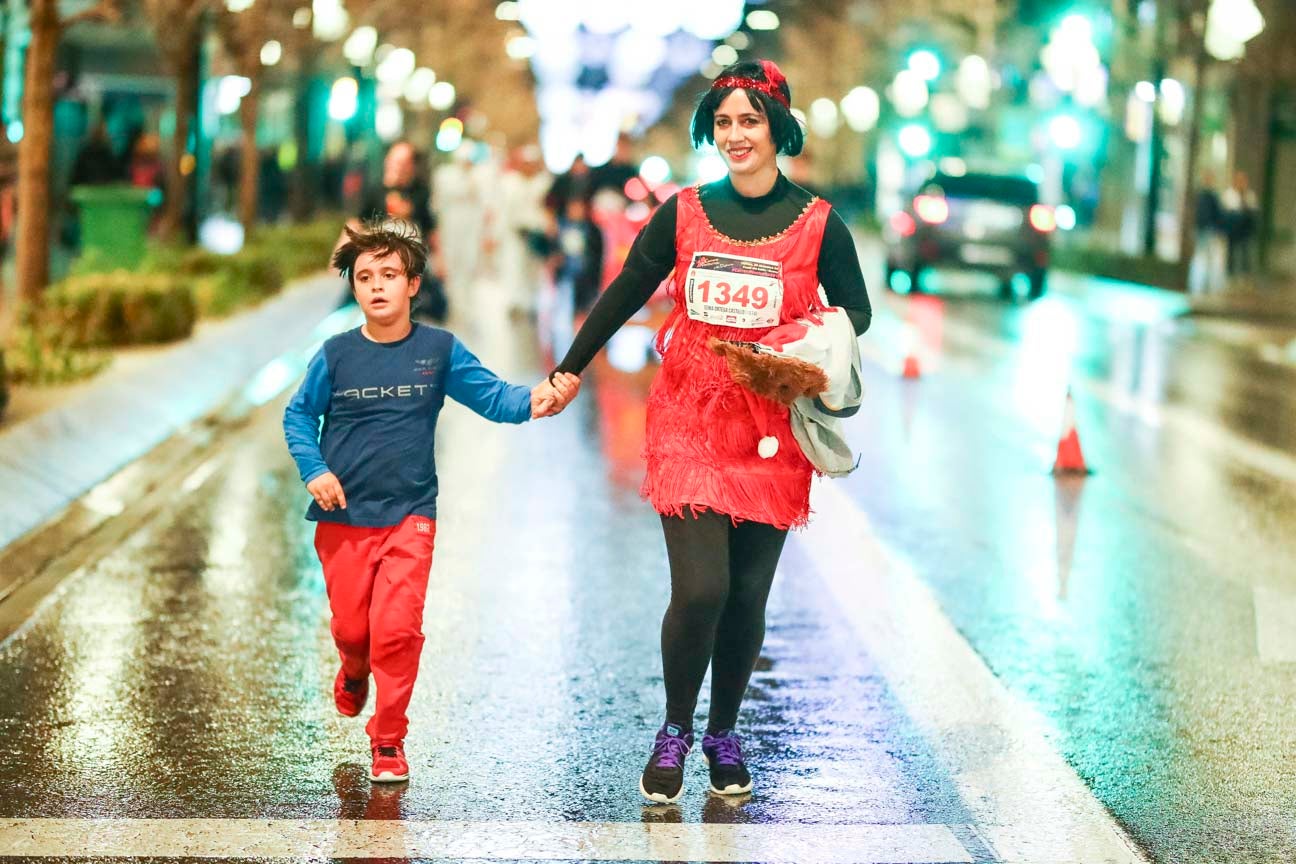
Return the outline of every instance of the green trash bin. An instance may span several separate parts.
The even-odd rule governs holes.
[[[152,190],[123,184],[91,186],[76,186],[71,191],[71,198],[80,208],[82,254],[112,267],[133,268],[139,265],[145,257],[147,232],[151,211],[149,200]]]

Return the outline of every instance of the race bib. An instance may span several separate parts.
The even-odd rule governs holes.
[[[779,324],[783,295],[780,262],[712,252],[696,252],[693,256],[685,284],[685,297],[688,316],[694,320],[715,325],[750,329],[771,327]]]

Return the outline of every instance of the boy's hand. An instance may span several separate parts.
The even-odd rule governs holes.
[[[557,399],[556,392],[548,381],[543,381],[531,390],[531,419],[537,419],[552,416],[562,409],[555,410]]]
[[[557,395],[557,413],[559,412],[574,400],[578,394],[581,384],[579,376],[568,373],[558,373],[553,375],[550,383]]]
[[[326,511],[331,511],[337,508],[346,509],[346,502],[345,495],[339,480],[332,472],[327,472],[310,481],[307,485],[307,489],[319,506]]]
[[[553,376],[553,381],[545,380],[532,389],[532,419],[554,416],[559,413],[576,397],[580,387],[580,377],[566,373],[560,373]]]

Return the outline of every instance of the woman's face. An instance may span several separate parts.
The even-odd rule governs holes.
[[[713,131],[716,146],[727,164],[731,174],[742,175],[753,175],[769,168],[774,162],[777,154],[767,117],[753,105],[744,89],[738,87],[720,103],[715,112]]]

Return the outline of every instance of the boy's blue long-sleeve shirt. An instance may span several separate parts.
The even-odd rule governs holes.
[[[379,343],[366,338],[358,328],[329,338],[311,360],[304,379],[285,411],[283,431],[304,484],[329,471],[338,477],[347,500],[347,508],[325,511],[312,501],[306,518],[368,527],[392,527],[411,514],[435,519],[438,487],[434,455],[434,436],[438,416],[447,395],[489,420],[519,424],[531,418],[530,388],[506,383],[489,370],[449,332],[415,323],[410,334],[397,342]]]

